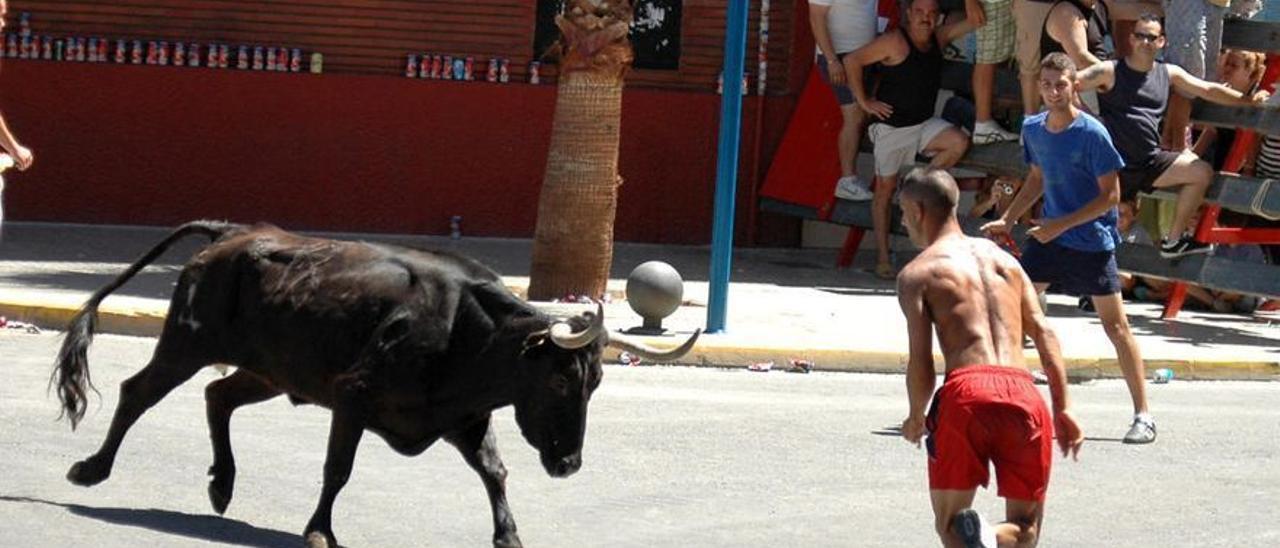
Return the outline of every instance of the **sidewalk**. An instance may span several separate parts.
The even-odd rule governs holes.
[[[704,334],[683,363],[719,366],[739,366],[773,360],[776,369],[786,369],[788,358],[808,359],[820,370],[898,372],[905,370],[907,336],[891,282],[883,281],[860,269],[835,270],[835,250],[741,249],[734,253],[726,333]],[[169,228],[7,223],[0,246],[0,315],[59,330],[91,292],[107,282],[168,233]],[[1160,306],[1139,304],[1126,307],[1149,370],[1171,367],[1178,379],[1235,379],[1280,380],[1280,320],[1185,311],[1173,322],[1159,319]],[[701,247],[617,243],[609,290],[614,302],[605,306],[607,323],[613,330],[638,326],[642,321],[624,301],[625,278],[633,267],[649,259],[670,262],[685,278],[685,304],[663,324],[680,336],[706,325],[710,249]],[[204,240],[194,237],[178,244],[103,303],[99,326],[101,332],[153,336],[158,334],[178,270]],[[1050,296],[1049,319],[1058,332],[1071,376],[1081,378],[1119,376],[1113,350],[1095,316],[1076,310],[1074,297]],[[521,295],[528,284],[530,240],[376,235],[337,235],[347,239],[365,239],[416,246],[451,249],[476,258],[503,274],[508,286]],[[579,305],[547,305],[551,311],[577,312]],[[655,345],[673,345],[675,337],[649,339]],[[867,266],[869,258],[860,255],[854,265]]]

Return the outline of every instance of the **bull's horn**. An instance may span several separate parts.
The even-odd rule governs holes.
[[[604,332],[604,316],[602,304],[597,303],[597,309],[587,329],[577,333],[573,332],[571,324],[565,321],[557,321],[549,328],[549,335],[552,342],[559,347],[569,350],[581,348],[590,344]]]
[[[656,362],[670,361],[680,358],[690,351],[701,333],[701,329],[697,329],[689,339],[679,346],[670,350],[659,350],[648,346],[621,333],[608,333],[607,346],[617,348]]]

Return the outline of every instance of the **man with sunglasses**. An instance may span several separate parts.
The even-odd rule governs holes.
[[[1214,175],[1212,167],[1188,150],[1178,152],[1161,149],[1161,120],[1168,104],[1171,85],[1174,91],[1224,105],[1246,105],[1259,103],[1267,97],[1263,92],[1246,95],[1223,84],[1207,82],[1191,75],[1178,66],[1157,61],[1156,57],[1165,44],[1162,23],[1157,16],[1148,13],[1141,15],[1128,39],[1133,51],[1123,59],[1096,64],[1079,72],[1077,83],[1081,90],[1098,90],[1101,116],[1125,162],[1120,174],[1123,199],[1131,199],[1140,193],[1151,193],[1155,188],[1177,192],[1175,217],[1160,245],[1161,256],[1171,259],[1212,250],[1212,245],[1194,241],[1190,220],[1201,204]]]

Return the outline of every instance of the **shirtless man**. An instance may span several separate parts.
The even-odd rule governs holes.
[[[955,216],[958,192],[954,179],[944,171],[918,167],[906,176],[900,198],[903,222],[913,242],[925,250],[902,270],[898,278],[899,301],[907,320],[910,348],[907,382],[910,410],[902,428],[903,437],[918,445],[926,432],[930,491],[936,530],[944,546],[984,547],[1033,546],[1037,543],[1052,458],[1052,442],[1056,429],[1062,454],[1077,457],[1084,436],[1069,410],[1065,374],[1056,336],[1046,322],[1031,282],[1017,260],[988,240],[964,236]],[[988,463],[994,463],[1000,496],[1006,498],[1006,521],[990,527],[971,507],[977,487],[989,483]],[[1024,329],[1036,345],[1048,382],[1054,410],[1052,417],[1032,381],[1023,356],[1022,344]],[[935,382],[932,335],[935,329],[945,360],[946,377],[926,417],[925,409]]]

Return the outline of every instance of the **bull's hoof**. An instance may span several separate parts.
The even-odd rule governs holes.
[[[493,542],[494,548],[522,548],[522,543],[518,536],[514,531],[500,537],[495,537]]]
[[[103,481],[109,477],[110,471],[110,465],[105,465],[91,457],[91,458],[75,463],[70,469],[67,474],[67,479],[74,484],[86,487],[95,485]]]
[[[319,531],[315,531],[307,534],[305,539],[307,548],[339,548],[335,538],[331,535],[327,535]]]
[[[217,514],[223,515],[231,500],[232,494],[230,486],[220,486],[218,480],[212,480],[208,486],[208,494],[212,507]]]
[[[220,515],[223,515],[232,498],[234,490],[235,476],[234,471],[227,473],[217,473],[212,466],[209,473],[214,476],[210,481],[208,487],[208,493],[211,504],[214,510]]]

